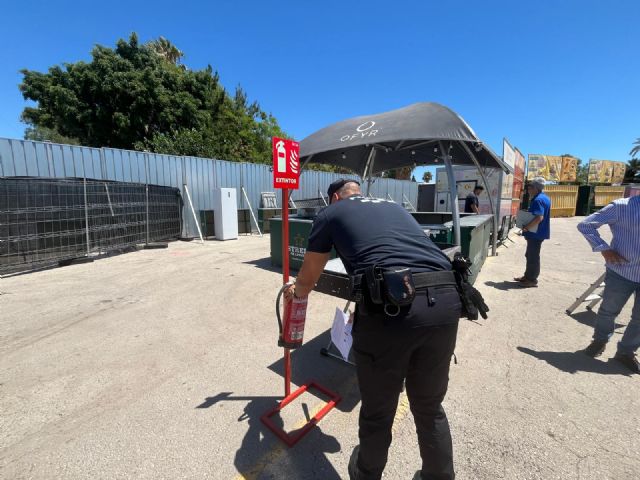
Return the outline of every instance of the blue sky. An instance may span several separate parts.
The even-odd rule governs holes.
[[[5,2],[0,20],[0,136],[22,138],[25,126],[18,120],[25,103],[18,90],[21,68],[44,71],[51,65],[90,59],[89,51],[94,44],[113,46],[116,40],[136,31],[143,42],[164,35],[186,53],[185,63],[194,70],[210,64],[220,73],[222,83],[232,91],[239,83],[264,109],[273,113],[287,132],[299,139],[333,122],[353,116],[386,111],[420,101],[434,101],[447,105],[466,119],[482,139],[501,155],[503,136],[523,152],[556,155],[570,153],[586,161],[590,158],[628,160],[632,142],[640,136],[640,38],[638,34],[640,3],[636,0],[597,1],[591,0],[491,1],[377,1],[359,2],[337,1],[228,1],[82,2],[61,0],[56,2]]]

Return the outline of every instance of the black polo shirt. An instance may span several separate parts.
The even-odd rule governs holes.
[[[384,267],[409,267],[414,273],[451,270],[451,263],[444,253],[433,243],[410,214],[398,204],[380,199],[371,199],[356,195],[330,205],[321,211],[314,222],[306,251],[326,254],[333,246],[342,260],[346,270],[350,274],[374,265]],[[460,298],[454,286],[429,288],[428,294],[418,293],[411,306],[402,308],[397,317],[386,316],[381,305],[375,305],[366,299],[357,305],[354,333],[389,328],[414,328],[456,323],[460,314]]]
[[[472,208],[472,204],[479,208],[479,200],[477,196],[473,192],[468,194],[465,200],[465,204],[464,211],[466,213],[475,213],[475,212]]]
[[[309,239],[307,251],[319,253],[328,253],[333,246],[342,260],[346,270],[350,274],[373,265],[385,267],[409,267],[414,272],[423,272],[451,270],[450,261],[422,230],[416,221],[402,206],[388,200],[367,198],[360,195],[355,195],[324,208],[315,219]]]

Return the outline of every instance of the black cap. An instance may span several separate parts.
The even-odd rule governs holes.
[[[359,185],[361,184],[357,180],[349,179],[339,179],[333,182],[332,182],[328,188],[327,193],[329,198],[329,202],[331,202],[331,198],[335,192],[342,188],[345,184],[350,183],[355,183]]]

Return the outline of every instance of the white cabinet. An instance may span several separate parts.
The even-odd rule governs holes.
[[[218,188],[214,190],[214,218],[215,236],[217,240],[229,240],[238,238],[238,218],[236,188]]]

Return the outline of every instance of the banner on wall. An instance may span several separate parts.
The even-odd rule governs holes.
[[[494,209],[500,212],[499,222],[502,221],[502,217],[511,214],[512,199],[510,195],[500,197],[502,187],[511,192],[513,187],[505,182],[513,182],[513,175],[507,174],[500,169],[487,169],[482,170],[488,182],[488,190],[484,190],[479,196],[479,209],[481,214],[491,214],[489,195],[491,195]],[[467,195],[472,192],[476,186],[483,185],[483,181],[476,167],[454,166],[454,175],[458,192],[458,198],[460,211],[464,210],[464,201]],[[448,178],[445,168],[437,168],[436,173],[436,195],[437,199],[436,211],[450,211]]]
[[[602,160],[590,159],[589,165],[588,182],[591,183],[614,184],[619,184],[623,182],[626,170],[626,166],[624,162],[607,160]]]
[[[516,156],[514,174],[514,181],[518,181],[522,182],[524,181],[525,171],[526,164],[524,155],[516,148]]]
[[[623,183],[626,171],[626,165],[624,162],[620,162],[616,161],[617,162],[613,162],[613,174],[612,178],[611,183],[615,184],[619,184]]]
[[[538,176],[543,177],[546,181],[559,182],[573,182],[576,180],[577,166],[577,159],[569,156],[555,156],[535,154],[529,154],[527,179],[530,180]]]
[[[577,179],[577,165],[578,163],[576,158],[564,156],[562,159],[561,182],[575,182]]]
[[[510,170],[510,173],[514,173],[515,169],[516,159],[516,151],[509,143],[506,138],[503,138],[503,162],[507,165]]]

